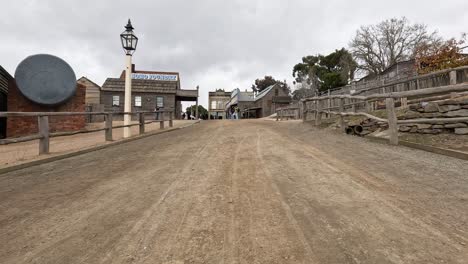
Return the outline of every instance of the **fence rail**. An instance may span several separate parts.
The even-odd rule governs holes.
[[[173,127],[174,111],[172,110],[162,110],[158,111],[125,112],[0,112],[0,117],[38,117],[38,133],[31,135],[15,138],[0,139],[0,145],[4,145],[35,140],[39,140],[39,154],[49,154],[50,138],[56,137],[67,136],[86,133],[92,133],[101,131],[105,131],[105,141],[113,141],[112,131],[113,129],[137,126],[139,126],[139,134],[145,134],[145,125],[158,122],[160,123],[160,130],[165,128],[164,122],[168,120],[169,127]],[[49,130],[49,117],[58,116],[76,116],[79,115],[105,115],[105,127],[103,128],[90,129],[64,132],[55,132],[51,133]],[[112,122],[114,115],[138,115],[138,123],[134,124],[113,126]],[[162,118],[149,121],[145,121],[145,114],[157,114]],[[164,114],[169,112],[169,119],[165,120]]]
[[[446,98],[449,93],[450,97],[454,97],[455,93],[465,95],[468,90],[468,81],[460,84],[454,84],[417,90],[404,91],[365,95],[334,95],[306,98],[301,100],[299,107],[291,108],[297,111],[302,110],[302,118],[303,122],[308,121],[308,114],[313,114],[313,119],[316,125],[320,125],[324,114],[326,119],[334,115],[338,115],[341,130],[345,133],[346,125],[344,118],[346,116],[363,116],[381,123],[387,123],[389,127],[389,140],[391,144],[398,145],[398,124],[439,123],[451,123],[464,122],[468,121],[468,117],[427,118],[423,118],[402,120],[397,119],[395,107],[397,104],[396,100],[414,97],[434,96],[430,99],[442,98]],[[374,109],[370,108],[371,103],[385,99],[386,118],[380,118],[369,113]],[[283,118],[283,111],[289,108],[277,109],[277,120]],[[356,109],[356,105],[365,105],[364,111]],[[338,101],[337,106],[330,107],[330,102],[335,102]],[[346,110],[351,106],[351,111]],[[400,104],[405,108],[407,105]],[[346,104],[347,100],[352,102]],[[330,111],[336,109],[339,111]]]

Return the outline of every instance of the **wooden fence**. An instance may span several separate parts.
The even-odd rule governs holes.
[[[449,123],[464,122],[468,121],[468,117],[444,118],[426,118],[403,120],[397,120],[395,108],[396,100],[400,100],[413,97],[421,97],[453,93],[468,92],[468,82],[460,84],[453,84],[445,86],[436,87],[417,90],[403,91],[366,95],[333,95],[308,98],[301,100],[303,112],[303,121],[307,121],[308,114],[312,114],[316,125],[320,125],[323,117],[328,118],[332,115],[339,115],[340,127],[344,133],[346,126],[344,116],[364,116],[379,122],[389,123],[389,140],[391,144],[398,144],[398,124],[439,123]],[[370,114],[371,109],[370,105],[374,103],[385,99],[385,107],[387,114],[387,119],[377,117]],[[357,104],[365,105],[364,111],[359,111],[356,107]],[[329,107],[331,101],[338,106]],[[346,108],[350,106],[352,111],[348,112]],[[347,104],[345,100],[350,100],[353,102]],[[336,109],[339,111],[330,111]]]
[[[0,145],[31,141],[34,140],[39,140],[39,155],[45,154],[49,153],[50,138],[80,134],[85,133],[91,133],[101,131],[105,131],[104,135],[106,141],[113,141],[112,130],[118,128],[122,128],[135,126],[139,126],[139,134],[145,133],[145,125],[157,122],[160,122],[160,129],[164,129],[165,125],[164,122],[168,120],[169,127],[173,127],[173,118],[174,112],[171,110],[166,110],[162,111],[122,112],[0,112],[0,117],[38,117],[38,134],[15,138],[0,139]],[[57,132],[51,133],[49,130],[49,116],[75,116],[77,115],[83,115],[87,116],[92,115],[101,115],[105,116],[105,127],[103,128],[92,129],[64,132]],[[114,114],[115,115],[128,115],[137,115],[139,122],[135,124],[114,126],[112,124]],[[145,115],[153,114],[155,115],[159,113],[161,119],[145,121]],[[164,113],[169,113],[169,119],[165,121]]]

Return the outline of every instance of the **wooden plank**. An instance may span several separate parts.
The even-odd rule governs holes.
[[[397,124],[409,124],[428,123],[432,124],[439,123],[448,123],[446,124],[453,123],[464,122],[468,122],[468,117],[457,117],[453,118],[423,118],[417,119],[399,120],[398,119]]]
[[[42,137],[41,135],[37,134],[35,135],[33,135],[16,138],[6,139],[0,139],[0,145],[6,145],[16,143],[26,142],[34,140],[41,139]]]
[[[320,101],[316,101],[316,108],[315,117],[316,115],[315,120],[315,125],[317,126],[321,125],[322,112],[321,109],[321,101],[319,100]]]
[[[41,137],[39,140],[39,155],[48,154],[49,152],[49,120],[48,116],[39,116],[38,119],[38,124],[39,134]]]
[[[397,118],[395,110],[395,100],[392,98],[387,98],[386,101],[387,116],[389,127],[390,144],[394,145],[398,145],[398,133]]]
[[[340,129],[344,134],[346,130],[346,123],[345,125],[344,115],[341,115],[340,113]],[[340,100],[339,103],[339,112],[342,113],[344,112],[344,100],[346,99],[338,99]]]
[[[139,133],[140,135],[145,133],[145,117],[144,113],[138,113],[139,119]]]
[[[113,141],[112,128],[113,119],[113,115],[112,114],[108,114],[106,115],[105,126],[105,140],[108,141]]]

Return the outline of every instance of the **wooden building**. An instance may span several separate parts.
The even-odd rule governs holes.
[[[275,113],[277,108],[283,107],[289,105],[291,101],[288,90],[284,88],[279,84],[275,84],[266,88],[254,96],[254,102],[252,106],[248,108],[243,111],[243,116],[258,118],[267,117]]]
[[[101,87],[97,84],[85,77],[84,76],[77,80],[77,83],[84,85],[86,87],[86,91],[85,100],[86,105],[99,104],[100,104],[100,97]]]
[[[209,109],[208,110],[209,119],[224,119],[226,118],[225,109],[226,104],[229,102],[230,98],[231,92],[225,92],[224,89],[218,89],[214,92],[209,92],[208,105]]]
[[[0,66],[0,111],[7,111],[8,109],[7,105],[8,89],[9,84],[13,79],[13,78],[4,68]],[[0,118],[0,138],[5,138],[6,136],[7,124],[6,118]]]
[[[254,100],[254,94],[253,92],[249,92],[246,90],[245,92],[241,92],[239,88],[235,88],[231,93],[230,98],[226,105],[225,106],[225,112],[226,118],[232,118],[237,111],[238,115],[238,118],[243,118],[248,117],[242,115],[246,109],[247,109],[253,106]]]
[[[181,89],[179,73],[175,72],[145,71],[136,71],[133,65],[132,74],[132,112],[162,110],[170,110],[175,112],[175,118],[180,118],[182,110],[181,101],[196,101],[198,105],[198,89],[192,90],[187,90]],[[125,71],[122,71],[120,78],[107,78],[101,89],[100,103],[104,106],[104,111],[111,111],[124,112]],[[169,117],[167,113],[165,118]]]

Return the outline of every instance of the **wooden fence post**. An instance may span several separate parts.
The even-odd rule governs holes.
[[[450,71],[449,73],[450,85],[454,85],[457,84],[457,72],[455,71]]]
[[[48,116],[39,116],[38,119],[38,127],[39,133],[42,137],[39,141],[39,155],[48,154],[49,152],[49,120]]]
[[[164,129],[165,125],[164,127],[164,118],[165,120],[164,116],[164,112],[163,111],[161,115],[161,112],[159,112],[160,120],[161,118],[160,123],[160,129]]]
[[[352,112],[355,113],[356,111],[356,104],[354,103],[356,103],[354,99],[351,99],[350,102],[352,104],[351,108],[352,106]]]
[[[111,141],[113,140],[112,131],[113,116],[112,113],[108,113],[110,114],[106,114],[105,118],[105,140],[107,141]]]
[[[389,138],[390,144],[394,145],[398,145],[398,135],[397,118],[395,110],[395,100],[392,98],[386,98],[386,102],[387,116],[389,127]]]
[[[139,119],[139,133],[140,135],[145,133],[145,114],[143,113],[138,113]]]
[[[305,122],[306,122],[307,118],[307,102],[303,101],[302,104],[302,121]]]
[[[280,121],[283,121],[284,116],[284,112],[283,111],[285,110],[281,109],[280,112]]]
[[[343,115],[340,115],[340,129],[344,134],[346,130],[345,124],[344,117]],[[339,102],[339,111],[340,113],[344,113],[344,107],[345,99],[341,98]]]
[[[321,108],[321,102],[322,101],[318,100],[316,102],[316,110],[315,125],[319,126],[320,124],[321,126],[321,119],[322,115]]]
[[[277,113],[276,117],[276,121],[279,121],[279,111],[281,110],[276,110],[276,115]]]
[[[169,112],[170,116],[169,123],[169,127],[173,127],[173,112]]]

